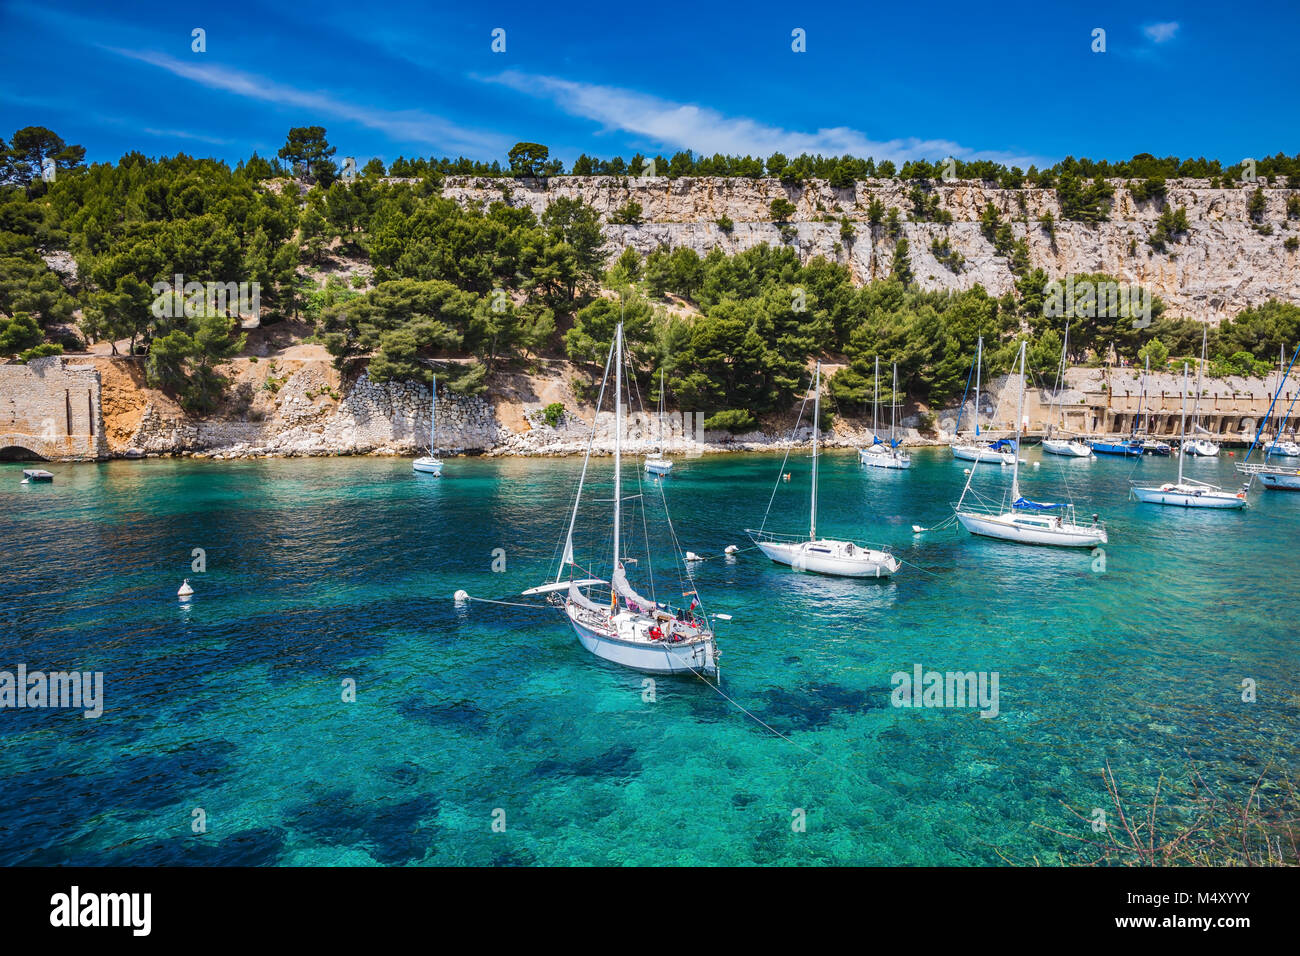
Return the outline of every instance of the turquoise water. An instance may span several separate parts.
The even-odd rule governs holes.
[[[909,564],[887,584],[799,575],[750,551],[701,563],[694,575],[709,610],[734,615],[718,624],[723,690],[753,718],[695,678],[660,678],[652,702],[643,701],[643,677],[587,655],[557,612],[479,603],[456,607],[452,592],[506,598],[550,578],[580,461],[449,459],[443,480],[413,477],[407,460],[152,461],[57,467],[54,485],[18,486],[20,465],[0,465],[0,669],[102,670],[106,711],[97,721],[60,710],[0,710],[0,863],[462,864],[991,864],[1073,852],[1050,828],[1083,832],[1067,808],[1108,807],[1099,772],[1107,760],[1126,795],[1148,798],[1161,774],[1182,778],[1192,763],[1225,792],[1243,795],[1267,767],[1264,796],[1295,762],[1300,723],[1295,684],[1300,495],[1259,491],[1246,513],[1201,513],[1136,505],[1126,499],[1128,477],[1172,478],[1173,460],[1044,461],[1022,473],[1026,496],[1059,499],[1067,483],[1083,514],[1101,512],[1112,532],[1105,556],[1020,547],[949,530],[914,536],[910,525],[940,523],[961,491],[962,469],[943,452],[922,450],[910,472],[863,471],[849,452],[824,456],[820,532],[893,545]],[[665,488],[682,548],[714,557],[762,518],[781,458],[737,455],[682,461]],[[924,669],[999,672],[1000,716],[983,720],[974,709],[892,708],[891,674]],[[791,457],[792,482],[778,487],[769,528],[796,532],[806,527],[807,458]],[[1236,485],[1228,458],[1188,463],[1190,476]],[[1006,472],[982,466],[976,484],[1000,493]],[[660,553],[658,596],[681,600]],[[609,530],[583,522],[579,553]],[[185,576],[198,591],[187,608],[174,595]],[[1258,682],[1258,702],[1241,702],[1242,679]],[[191,572],[192,548],[206,550],[206,572]],[[607,459],[592,495],[609,497]],[[343,679],[356,680],[356,702],[342,701]],[[191,832],[196,807],[206,814],[206,833]],[[504,549],[505,571],[492,571],[495,548]],[[805,832],[791,828],[794,810],[805,812]]]

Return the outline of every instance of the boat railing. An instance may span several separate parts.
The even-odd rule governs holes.
[[[1300,475],[1300,469],[1257,462],[1252,463],[1242,462],[1237,462],[1235,466],[1238,472],[1252,476],[1264,474]]]

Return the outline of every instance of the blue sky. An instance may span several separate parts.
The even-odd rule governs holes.
[[[605,157],[692,149],[707,153],[821,152],[895,159],[986,158],[1022,164],[1054,162],[1067,154],[1122,160],[1142,151],[1224,159],[1299,151],[1294,58],[1300,8],[1266,7],[1249,18],[1220,3],[923,4],[694,4],[327,3],[52,2],[48,0],[0,0],[0,137],[26,125],[44,125],[87,148],[90,160],[114,160],[132,149],[154,156],[180,152],[236,160],[254,151],[273,156],[290,126],[323,125],[341,157],[448,155],[500,160],[516,140],[543,142],[568,163],[582,151]],[[791,51],[793,29],[805,30],[807,53]],[[206,53],[193,52],[191,30],[206,30]],[[493,29],[505,29],[506,52],[491,52]],[[1106,53],[1091,52],[1095,28],[1106,30]]]

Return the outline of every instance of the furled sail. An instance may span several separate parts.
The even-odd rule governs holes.
[[[639,594],[630,585],[621,565],[615,569],[611,579],[613,590],[628,603],[629,608],[635,611],[650,611],[656,609],[656,602]]]
[[[1022,497],[1016,499],[1013,506],[1018,509],[1029,510],[1047,510],[1058,509],[1068,507],[1063,503],[1056,503],[1038,502]]]
[[[569,589],[569,598],[576,604],[590,611],[597,612],[606,612],[607,608],[593,602],[584,594],[579,589],[576,582],[571,582]]]

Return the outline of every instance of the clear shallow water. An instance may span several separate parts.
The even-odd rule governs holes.
[[[1148,797],[1160,773],[1182,777],[1193,759],[1209,780],[1243,795],[1270,763],[1269,780],[1294,767],[1298,734],[1296,607],[1300,495],[1258,491],[1245,514],[1214,514],[1141,506],[1126,500],[1129,476],[1169,479],[1174,460],[1044,461],[1021,476],[1026,496],[1058,500],[1067,480],[1082,513],[1101,512],[1112,532],[1103,574],[1088,553],[1024,548],[949,531],[914,537],[911,524],[936,525],[960,493],[963,469],[943,451],[918,451],[911,472],[864,471],[847,452],[824,457],[820,532],[893,545],[910,565],[889,584],[801,576],[749,552],[700,564],[695,577],[709,609],[735,615],[718,626],[725,693],[799,745],[775,736],[695,679],[659,679],[655,703],[642,702],[643,677],[590,657],[557,613],[450,601],[455,589],[503,599],[550,578],[580,461],[449,459],[443,480],[414,478],[408,460],[152,461],[57,467],[54,485],[19,487],[21,465],[0,464],[0,669],[103,670],[107,710],[97,721],[68,711],[0,710],[0,863],[581,864],[763,863],[974,864],[1053,857],[1070,842],[1043,829],[1081,826],[1064,807],[1108,806],[1098,773],[1107,759],[1126,794]],[[762,519],[780,456],[719,456],[679,463],[666,488],[683,548],[714,556]],[[975,710],[891,708],[891,674],[924,668],[1000,672],[1000,717],[982,720]],[[807,459],[793,455],[768,527],[793,533],[806,528]],[[1235,486],[1230,459],[1188,463],[1190,476]],[[982,465],[976,482],[1000,494],[1005,473]],[[174,597],[183,576],[198,589],[188,609]],[[1258,681],[1259,702],[1241,703],[1241,680]],[[659,597],[672,596],[678,580],[660,567]],[[194,547],[206,549],[207,573],[189,571]],[[341,680],[357,680],[357,703],[341,702]],[[207,834],[190,832],[194,808],[207,812]],[[806,810],[807,832],[791,831],[792,809]],[[505,548],[506,571],[492,572],[493,548]],[[492,833],[493,809],[505,810],[506,832]]]

